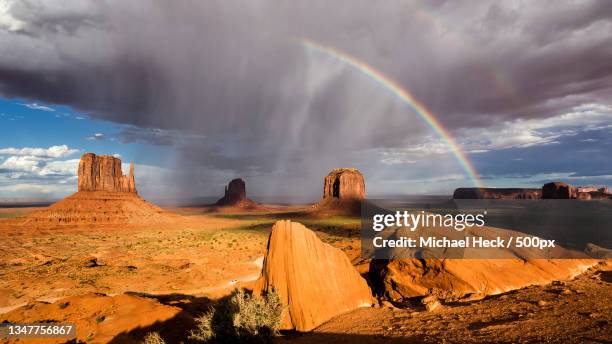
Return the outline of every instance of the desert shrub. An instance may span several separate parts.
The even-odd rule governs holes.
[[[277,334],[282,318],[284,308],[277,293],[273,292],[268,293],[262,297],[254,297],[246,293],[242,289],[232,295],[231,302],[236,305],[238,311],[233,318],[233,325],[240,334],[258,336],[269,336]]]
[[[206,342],[210,341],[214,338],[213,319],[215,316],[215,309],[211,307],[208,312],[195,319],[196,324],[196,328],[190,331],[189,339],[196,342]]]
[[[165,342],[161,337],[158,332],[150,332],[146,334],[142,343],[143,344],[165,344]]]
[[[190,332],[189,339],[195,342],[212,343],[269,343],[278,332],[282,318],[285,306],[281,303],[280,298],[276,292],[270,292],[260,297],[254,296],[241,289],[233,292],[231,297],[222,300],[217,304],[216,308],[212,308],[206,313],[196,319],[197,327]]]

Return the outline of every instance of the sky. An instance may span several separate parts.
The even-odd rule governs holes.
[[[324,51],[308,49],[305,40],[333,49],[366,64],[419,100],[452,137],[476,171],[482,184],[491,187],[539,187],[546,182],[559,179],[577,185],[612,185],[612,1],[555,1],[555,7],[545,2],[517,1],[261,1],[79,1],[0,0],[0,198],[60,198],[76,191],[76,167],[81,153],[119,155],[125,164],[135,161],[138,191],[149,199],[177,199],[222,195],[224,183],[239,176],[247,181],[247,193],[255,199],[314,200],[322,194],[323,177],[335,167],[357,167],[364,173],[368,196],[412,194],[451,194],[454,188],[476,185],[455,158],[446,140],[424,122],[420,115],[372,77]]]

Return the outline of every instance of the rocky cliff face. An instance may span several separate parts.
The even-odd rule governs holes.
[[[131,162],[129,176],[122,175],[121,160],[112,156],[97,156],[92,153],[86,153],[81,157],[78,170],[78,191],[94,191],[117,192],[137,193],[134,175],[134,166]]]
[[[365,198],[365,184],[363,176],[357,169],[339,168],[331,171],[324,179],[324,187],[323,198],[334,198],[342,200],[361,200]]]
[[[246,183],[242,179],[238,178],[230,181],[230,182],[225,188],[224,196],[216,202],[216,206],[228,206],[251,207],[255,207],[256,203],[246,197]]]
[[[523,188],[459,188],[454,191],[453,199],[512,199],[516,200],[523,199],[537,199],[541,198],[541,189]]]
[[[254,292],[259,293],[274,290],[278,293],[283,303],[288,306],[282,324],[282,329],[295,329],[299,331],[309,331],[335,316],[360,307],[370,307],[373,301],[368,285],[351,264],[348,258],[342,251],[322,242],[315,233],[298,223],[285,220],[275,222],[270,236],[261,276],[257,282]]]
[[[578,195],[577,194],[577,190],[575,187],[563,182],[553,182],[545,184],[542,188],[542,199],[576,199]]]
[[[363,175],[357,169],[347,168],[339,168],[331,171],[324,179],[324,184],[323,195],[321,199],[315,206],[318,211],[334,213],[342,213],[350,215],[355,215],[360,213],[361,202],[365,197],[365,184]]]
[[[92,153],[86,153],[81,158],[78,170],[78,192],[46,208],[35,211],[19,219],[19,223],[23,225],[32,225],[53,227],[59,225],[72,225],[147,224],[176,221],[179,217],[143,200],[137,193],[135,183],[133,162],[131,166],[128,176],[122,175],[121,160],[111,156],[97,156]]]

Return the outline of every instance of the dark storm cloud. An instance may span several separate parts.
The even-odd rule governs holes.
[[[124,126],[113,138],[122,143],[142,143],[160,146],[191,146],[205,143],[205,137],[200,135],[195,135],[185,134],[177,130],[167,130],[156,128],[142,128],[135,126]]]
[[[179,2],[133,1],[101,2],[76,1],[59,3],[27,0],[14,2],[5,14],[0,13],[0,94],[54,104],[68,105],[95,117],[128,125],[117,137],[122,142],[141,142],[178,146],[190,163],[235,174],[296,173],[319,178],[328,168],[347,163],[384,175],[373,162],[356,158],[362,150],[403,147],[421,142],[430,132],[411,111],[366,77],[339,64],[323,54],[306,51],[298,42],[302,36],[342,50],[366,61],[399,82],[427,105],[452,132],[467,127],[485,128],[496,123],[521,118],[549,117],[583,103],[607,101],[612,94],[612,3],[607,1],[556,1],[554,6],[544,2],[517,4],[508,2],[440,1],[433,2],[405,1],[257,1]],[[178,132],[198,139],[177,140]],[[195,174],[186,180],[207,177]]]

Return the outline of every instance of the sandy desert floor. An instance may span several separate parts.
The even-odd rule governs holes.
[[[360,254],[351,247],[358,247],[358,232],[359,220],[336,217],[321,219],[300,217],[300,208],[290,208],[259,213],[209,213],[206,208],[188,208],[170,209],[185,216],[172,223],[141,226],[136,225],[58,226],[47,228],[37,228],[13,226],[10,221],[12,217],[23,214],[34,209],[6,209],[0,209],[5,220],[0,220],[0,295],[0,313],[35,300],[52,302],[60,298],[94,292],[112,295],[128,292],[136,292],[160,295],[174,293],[215,296],[227,292],[243,282],[250,282],[258,277],[271,225],[279,218],[295,217],[312,229],[319,229],[323,240],[346,250],[355,258]]]
[[[533,286],[476,301],[448,304],[429,313],[416,303],[393,306],[389,305],[377,308],[362,308],[335,318],[310,333],[303,335],[290,335],[278,339],[278,343],[432,343],[595,343],[609,343],[612,339],[612,261],[595,267],[571,281],[557,281],[545,286]]]
[[[194,207],[168,209],[184,216],[173,223],[142,226],[58,226],[47,228],[27,228],[11,225],[12,218],[33,209],[0,209],[0,317],[0,321],[29,322],[53,319],[77,323],[79,338],[89,343],[139,343],[146,332],[158,331],[166,338],[174,338],[177,343],[185,339],[197,316],[205,312],[214,300],[229,294],[236,287],[249,287],[259,274],[269,232],[275,220],[290,218],[316,231],[322,240],[343,250],[361,273],[367,272],[367,264],[359,259],[359,219],[340,216],[320,218],[305,213],[303,207],[278,207],[256,212],[225,211],[215,212],[208,208]],[[478,301],[443,305],[444,309],[427,313],[418,303],[362,309],[335,318],[311,333],[303,335],[285,333],[277,342],[319,343],[440,342],[608,342],[612,337],[612,313],[610,307],[612,296],[612,265],[609,261],[571,281],[536,287],[531,287]]]

